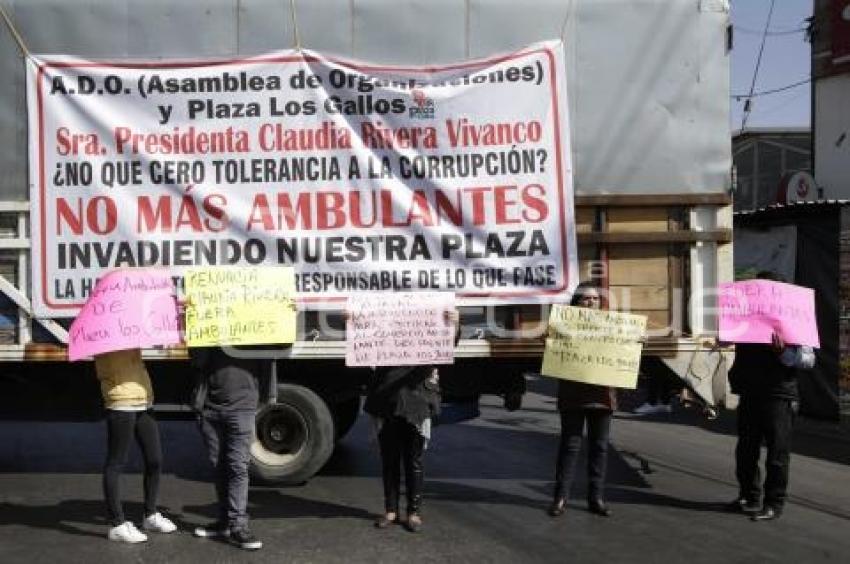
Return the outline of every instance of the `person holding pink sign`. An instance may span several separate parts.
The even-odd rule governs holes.
[[[125,519],[120,494],[120,480],[134,436],[142,451],[144,462],[144,515],[142,526],[143,530],[169,534],[177,529],[174,523],[156,510],[161,468],[162,455],[158,427],[152,412],[153,398],[151,382],[138,348],[100,354],[95,357],[96,372],[100,383],[106,410],[108,442],[108,451],[103,473],[103,485],[110,527],[108,538],[113,541],[132,543],[139,543],[147,540],[147,536],[136,528],[133,522]]]
[[[727,506],[731,511],[749,513],[754,521],[774,520],[781,516],[786,497],[790,468],[791,437],[799,399],[797,380],[797,369],[808,369],[814,367],[815,357],[812,347],[786,344],[778,333],[774,331],[771,344],[751,343],[737,343],[735,361],[728,375],[732,391],[740,396],[737,417],[738,440],[735,451],[736,475],[739,486],[739,496]],[[759,461],[762,442],[768,447],[765,463],[764,498],[762,503],[762,486],[759,473]],[[777,280],[772,272],[760,272],[758,279]]]

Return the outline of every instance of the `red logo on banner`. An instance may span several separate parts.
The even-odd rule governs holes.
[[[426,104],[427,98],[424,92],[420,90],[413,90],[413,97],[416,104],[419,108],[424,108]]]

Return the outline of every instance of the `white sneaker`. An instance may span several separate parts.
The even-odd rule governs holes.
[[[139,543],[147,541],[148,537],[137,529],[135,525],[130,521],[126,521],[120,525],[110,529],[108,535],[108,539],[112,541],[131,543]]]
[[[633,414],[638,415],[646,415],[664,413],[672,413],[672,407],[668,404],[656,404],[644,403],[633,411]]]
[[[194,537],[205,538],[229,538],[230,534],[229,528],[219,522],[216,522],[209,525],[195,528],[194,533]]]
[[[144,530],[161,533],[171,533],[177,530],[176,525],[170,520],[158,512],[146,517],[143,521],[142,526]]]

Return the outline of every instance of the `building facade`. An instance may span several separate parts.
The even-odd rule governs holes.
[[[732,139],[733,162],[736,173],[734,200],[734,208],[736,212],[753,210],[780,202],[785,203],[783,191],[787,180],[792,174],[799,172],[811,173],[812,167],[811,151],[812,141],[810,128],[756,128],[733,132]],[[803,199],[817,199],[818,195],[816,192]]]
[[[814,0],[814,10],[811,22],[812,62],[812,89],[813,111],[812,119],[814,143],[814,177],[819,188],[827,198],[850,199],[850,0]],[[850,212],[845,209],[842,215],[840,241],[841,249],[840,286],[841,387],[845,394],[845,402],[850,403],[850,324]]]
[[[850,0],[815,0],[811,27],[812,55],[812,83],[814,150],[814,176],[825,197],[831,199],[850,199]]]

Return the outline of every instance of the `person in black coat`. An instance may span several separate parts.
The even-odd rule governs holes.
[[[616,391],[612,387],[560,380],[558,388],[558,409],[561,421],[561,434],[556,461],[555,482],[553,501],[548,513],[554,517],[562,515],[566,507],[566,501],[574,478],[582,440],[583,429],[587,421],[588,435],[588,453],[587,457],[588,489],[587,496],[589,512],[606,517],[612,514],[604,499],[604,485],[607,466],[607,456],[611,422],[617,405]],[[601,308],[601,299],[597,287],[590,283],[582,283],[577,287],[569,305],[595,309]]]
[[[814,367],[815,357],[813,349],[807,346],[786,345],[778,334],[774,333],[771,344],[745,343],[737,344],[734,364],[728,373],[732,392],[740,396],[737,414],[736,476],[739,486],[739,496],[727,506],[730,511],[749,513],[754,521],[772,520],[781,516],[787,494],[790,466],[791,441],[794,421],[798,409],[799,397],[797,379],[798,369],[808,369]],[[759,472],[759,461],[762,442],[768,447],[765,463],[764,498],[761,504],[762,488]],[[778,279],[773,273],[764,271],[758,274],[757,278],[772,280]]]
[[[378,429],[378,439],[382,463],[382,474],[386,512],[375,521],[375,526],[382,529],[399,522],[399,505],[402,465],[404,469],[407,504],[407,520],[403,523],[410,532],[417,532],[422,528],[421,508],[424,474],[422,455],[430,436],[431,422],[439,413],[440,397],[438,369],[434,366],[400,366],[396,367],[379,367],[375,371],[363,409],[374,418]],[[459,334],[458,312],[446,312],[446,320],[455,325],[457,342]]]

